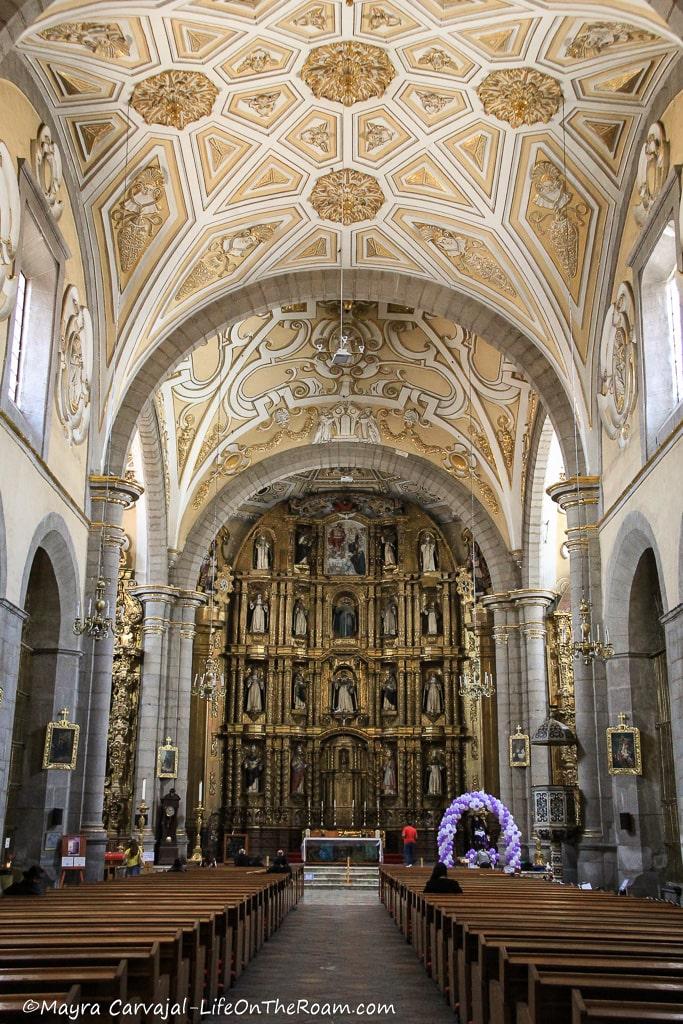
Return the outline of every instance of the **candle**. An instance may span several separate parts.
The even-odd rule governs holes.
[[[142,802],[144,802],[146,794],[146,779],[143,779],[142,784],[142,794],[141,798]]]
[[[203,794],[203,781],[199,781],[199,803],[201,806]]]

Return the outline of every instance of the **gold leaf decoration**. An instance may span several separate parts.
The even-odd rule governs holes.
[[[386,52],[378,47],[355,41],[347,41],[319,47],[312,50],[301,70],[301,76],[316,98],[323,98],[351,106],[357,102],[382,95],[395,76],[395,69]]]
[[[77,22],[65,22],[41,31],[38,36],[47,41],[79,46],[88,50],[97,56],[106,59],[113,60],[130,55],[130,47],[120,27],[116,23]]]
[[[556,114],[562,101],[562,92],[559,82],[550,76],[532,68],[510,68],[491,72],[476,90],[487,114],[491,114],[508,123],[514,128],[539,122],[546,123]]]
[[[620,48],[631,43],[637,43],[646,44],[654,41],[657,37],[648,31],[624,23],[606,22],[585,23],[566,49],[567,56],[580,60],[597,57],[607,50],[616,47]]]
[[[256,225],[222,237],[212,242],[205,253],[185,279],[176,296],[176,301],[182,301],[209,284],[224,279],[232,274],[258,246],[271,238],[277,226],[274,222]]]
[[[148,124],[160,124],[180,129],[210,114],[219,91],[203,73],[191,71],[171,70],[154,75],[137,84],[133,90],[131,105]]]
[[[459,234],[438,226],[424,223],[416,223],[415,227],[423,238],[434,245],[461,273],[492,286],[512,298],[516,297],[517,293],[509,278],[496,261],[482,241]]]
[[[161,228],[163,221],[162,203],[167,213],[165,197],[165,178],[157,159],[137,174],[111,212],[111,220],[116,241],[120,266],[123,274],[128,274],[137,266],[150,244]]]
[[[532,189],[528,219],[559,264],[565,276],[571,278],[576,277],[579,267],[580,228],[584,226],[588,208],[584,202],[576,198],[561,169],[548,160],[539,160],[534,166],[531,173]]]
[[[346,225],[373,218],[377,213],[385,201],[385,197],[376,179],[369,175],[355,170],[343,169],[325,175],[318,179],[311,193],[310,202],[321,218]]]

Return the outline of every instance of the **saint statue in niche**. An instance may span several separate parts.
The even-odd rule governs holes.
[[[255,600],[251,601],[249,607],[251,612],[250,623],[251,632],[257,634],[263,634],[267,632],[268,618],[268,604],[264,602],[261,592],[256,593]]]
[[[348,672],[341,672],[333,679],[333,711],[337,713],[351,715],[356,713],[357,709],[357,702],[356,685],[352,675]]]
[[[429,636],[434,636],[438,635],[440,631],[439,626],[439,622],[441,615],[440,605],[436,599],[431,599],[425,605],[423,613],[425,633]]]
[[[305,760],[302,746],[299,743],[293,752],[290,764],[290,795],[295,796],[304,794],[305,775],[307,764]]]
[[[264,709],[264,697],[265,685],[263,669],[259,668],[252,668],[245,679],[245,710],[250,713],[261,713]]]
[[[436,542],[434,536],[431,532],[427,532],[422,535],[420,546],[420,563],[422,572],[437,572],[437,555]]]
[[[396,601],[392,596],[385,604],[382,610],[381,616],[382,620],[382,631],[384,636],[396,636],[398,632],[398,610]]]
[[[386,676],[383,689],[382,700],[382,711],[388,713],[396,713],[397,709],[397,681],[395,672],[391,669]]]
[[[258,754],[256,745],[252,744],[248,749],[245,757],[242,763],[244,771],[246,792],[252,794],[256,794],[260,792],[261,780],[263,765],[261,760]]]
[[[424,689],[423,696],[423,707],[426,714],[431,715],[440,715],[443,711],[443,696],[441,684],[439,677],[436,672],[432,671],[427,678]]]
[[[292,686],[292,709],[295,711],[306,711],[307,687],[305,677],[301,671],[296,671],[293,677]]]
[[[427,794],[434,796],[441,796],[443,791],[443,771],[441,761],[437,751],[433,751],[429,761],[427,777]]]
[[[307,623],[307,610],[302,600],[298,598],[294,604],[293,615],[293,619],[292,632],[295,637],[305,637],[307,634],[308,621]]]
[[[265,534],[260,534],[256,539],[254,545],[254,568],[258,570],[270,570],[272,563],[272,549],[270,541]]]
[[[336,638],[347,638],[356,637],[358,628],[356,605],[353,599],[350,595],[340,595],[335,602],[333,609],[333,633]]]
[[[381,536],[382,561],[385,568],[395,568],[397,565],[397,555],[395,538],[392,534],[388,533]]]
[[[305,529],[297,529],[295,537],[295,565],[300,566],[310,566],[312,554],[313,539],[309,530]]]
[[[395,758],[391,752],[387,751],[385,755],[382,786],[384,795],[389,796],[395,796],[397,793],[397,775]]]

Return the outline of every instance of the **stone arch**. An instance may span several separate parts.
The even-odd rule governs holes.
[[[451,320],[479,334],[498,349],[526,375],[548,410],[560,442],[568,473],[575,469],[574,418],[571,398],[561,383],[558,373],[540,347],[500,314],[470,294],[414,275],[375,270],[350,270],[345,273],[345,294],[349,299],[404,303],[408,294],[414,306]],[[108,439],[109,453],[104,461],[116,472],[122,472],[126,456],[139,414],[153,391],[176,365],[209,335],[227,330],[231,325],[251,315],[262,313],[280,304],[339,298],[339,275],[337,269],[326,269],[315,273],[303,272],[275,276],[245,286],[209,302],[171,330],[139,366],[124,395]],[[587,470],[582,441],[579,436],[579,472]]]
[[[183,550],[174,570],[174,583],[184,589],[194,589],[202,561],[212,541],[216,523],[226,522],[257,491],[294,474],[338,466],[366,468],[419,480],[420,484],[448,504],[454,514],[468,522],[470,517],[470,496],[464,485],[420,456],[414,455],[405,456],[384,446],[352,442],[340,442],[326,445],[310,445],[276,454],[238,475],[227,483],[198,519],[187,536]],[[518,572],[499,530],[476,497],[474,503],[474,530],[477,541],[487,562],[495,591],[502,591],[519,587]]]
[[[522,567],[523,586],[528,587],[542,587],[541,549],[543,491],[553,433],[552,423],[547,415],[539,415],[534,426],[530,445],[523,514],[522,545],[523,562]]]
[[[6,592],[7,574],[7,560],[6,537],[6,532],[3,508],[2,497],[0,494],[0,597],[4,596]]]
[[[59,645],[66,647],[75,646],[72,630],[73,621],[80,594],[78,563],[72,539],[64,520],[57,513],[49,513],[38,524],[26,554],[20,592],[20,607],[25,607],[30,575],[36,554],[39,548],[43,550],[49,558],[58,588],[60,612]]]
[[[633,580],[642,555],[649,549],[654,553],[664,612],[668,611],[670,606],[666,589],[666,582],[660,548],[649,520],[639,510],[633,510],[625,518],[616,537],[606,568],[605,607],[604,620],[609,629],[616,651],[628,649],[629,609]]]
[[[138,430],[143,461],[144,486],[147,509],[146,521],[147,543],[147,582],[165,584],[168,579],[168,515],[164,479],[162,448],[158,424],[152,403],[148,402],[141,412],[138,422]]]

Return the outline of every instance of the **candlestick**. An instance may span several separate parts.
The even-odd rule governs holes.
[[[199,799],[198,801],[200,805],[202,804],[203,790],[203,781],[199,781]]]
[[[142,789],[141,800],[144,802],[146,795],[146,779],[143,779],[142,784]]]

